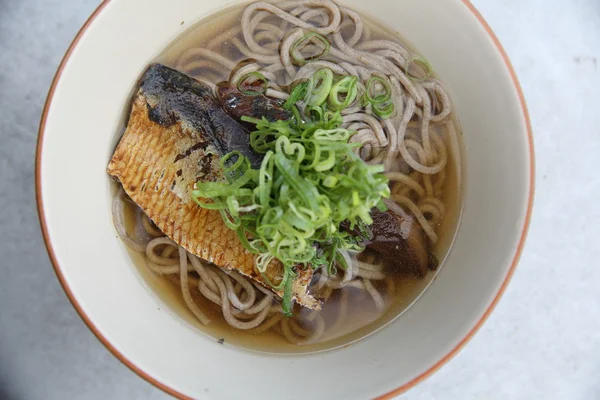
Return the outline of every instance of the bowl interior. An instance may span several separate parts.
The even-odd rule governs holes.
[[[122,0],[106,3],[81,36],[65,64],[50,101],[42,131],[38,167],[38,195],[43,226],[59,275],[72,299],[98,334],[138,369],[175,392],[198,398],[237,398],[250,392],[266,397],[313,398],[359,398],[374,397],[412,383],[451,353],[482,319],[509,276],[524,235],[531,192],[531,156],[527,122],[517,88],[497,46],[470,8],[463,1],[372,0],[367,7],[357,0],[343,2],[395,29],[429,60],[451,93],[463,130],[468,162],[465,178],[463,219],[452,250],[437,278],[415,305],[383,330],[351,346],[329,352],[293,357],[252,353],[221,345],[174,317],[171,310],[145,287],[149,279],[132,267],[130,257],[111,224],[111,188],[105,172],[106,163],[112,154],[135,82],[150,61],[194,21],[235,1],[198,2],[191,0],[172,1]],[[325,379],[329,383],[316,392],[309,383]],[[257,383],[268,378],[269,386]]]

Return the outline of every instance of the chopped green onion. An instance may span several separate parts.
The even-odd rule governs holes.
[[[327,123],[328,129],[333,129],[337,126],[341,125],[342,123],[342,117],[340,113],[338,112],[329,111],[325,111],[323,119],[323,121]]]
[[[323,185],[324,186],[328,188],[334,188],[338,182],[338,178],[334,176],[329,176],[325,178],[322,183]]]
[[[312,106],[308,105],[305,109],[306,116],[312,120],[313,121],[318,122],[316,121],[321,121],[324,119],[324,115],[325,111],[322,107],[316,106]]]
[[[385,79],[378,76],[373,76],[367,82],[365,95],[368,102],[374,105],[383,103],[390,100],[392,92],[390,83]],[[383,89],[383,93],[377,92],[381,89]]]
[[[361,104],[365,106],[371,103],[374,113],[382,119],[388,119],[395,113],[395,106],[391,98],[392,93],[391,86],[388,80],[378,76],[373,76],[368,80]]]
[[[415,57],[408,59],[405,66],[405,71],[409,79],[420,82],[427,80],[433,74],[433,70],[431,64],[425,59],[421,57],[415,56]],[[425,76],[421,77],[414,74],[410,72],[411,63],[420,64],[426,68]]]
[[[296,123],[301,124],[303,121],[303,117],[297,105],[292,108],[293,117],[296,122]]]
[[[297,84],[294,88],[286,101],[283,105],[283,109],[291,110],[294,105],[300,101],[304,101],[308,94],[308,90],[310,83],[309,81],[305,81]]]
[[[328,68],[321,68],[315,72],[311,79],[312,84],[310,87],[309,93],[308,104],[314,106],[319,106],[323,104],[327,99],[332,87],[333,83],[334,76],[332,70]]]
[[[239,151],[232,151],[224,156],[220,159],[220,163],[221,167],[225,173],[225,176],[228,178],[232,176],[239,176],[247,170],[249,166],[247,158],[243,157],[242,153]],[[233,162],[229,161],[234,158],[237,159]]]
[[[373,207],[386,209],[382,199],[390,196],[388,181],[381,166],[369,166],[354,153],[355,144],[347,143],[353,132],[341,128],[342,120],[340,112],[328,110],[323,106],[306,106],[312,120],[307,122],[294,119],[284,121],[271,121],[246,117],[241,120],[255,124],[255,130],[250,134],[251,145],[254,150],[265,155],[259,169],[253,169],[247,159],[237,152],[225,155],[220,161],[227,180],[216,182],[198,182],[191,196],[201,207],[219,210],[226,225],[235,231],[245,249],[257,255],[255,263],[265,282],[277,291],[283,291],[282,309],[287,316],[292,312],[293,284],[297,268],[325,268],[331,274],[336,273],[336,265],[343,269],[348,268],[339,251],[361,250],[362,227],[372,223],[370,212]],[[281,281],[271,282],[266,274],[268,265],[276,259],[284,266]],[[352,229],[358,228],[359,235],[354,236],[340,226],[345,223]]]
[[[321,58],[327,55],[330,49],[331,44],[324,36],[317,33],[311,31],[300,38],[295,42],[290,49],[290,55],[293,61],[297,65],[302,66],[306,64],[307,62],[316,60]],[[305,58],[300,52],[307,44],[312,42],[316,44],[319,43],[322,45],[322,49],[320,53]]]
[[[293,282],[293,278],[288,277],[288,278],[284,280],[284,291],[282,301],[282,308],[283,312],[286,317],[292,317],[292,296]]]
[[[338,250],[335,254],[336,256],[335,258],[338,263],[342,268],[345,272],[349,267],[345,258],[341,255],[339,251]]]
[[[354,76],[346,76],[333,85],[329,93],[328,99],[328,103],[333,110],[343,110],[353,103],[357,96],[358,90],[357,86],[358,78]]]
[[[237,89],[241,92],[247,95],[257,96],[258,95],[265,94],[268,87],[268,81],[261,72],[254,71],[242,76],[237,85]]]
[[[388,102],[380,104],[374,104],[373,107],[373,111],[382,119],[387,119],[391,117],[394,113],[395,109],[395,106],[393,102],[389,101]]]

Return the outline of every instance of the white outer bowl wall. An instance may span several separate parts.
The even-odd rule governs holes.
[[[56,272],[71,301],[90,328],[115,355],[142,376],[172,394],[181,397],[231,399],[252,396],[295,399],[368,398],[405,391],[439,367],[469,339],[486,318],[509,281],[523,245],[531,211],[533,188],[533,153],[531,131],[522,94],[508,60],[488,27],[466,0],[371,0],[367,7],[359,0],[347,0],[343,3],[363,11],[396,30],[427,57],[449,89],[463,127],[468,158],[462,222],[453,249],[437,278],[416,304],[386,328],[353,345],[336,350],[304,356],[282,356],[258,354],[220,345],[177,320],[142,284],[121,241],[117,239],[110,215],[110,186],[105,170],[136,80],[150,61],[165,47],[196,20],[235,1],[159,0],[115,0],[103,3],[80,32],[63,61],[51,89],[40,127],[36,172],[38,204],[43,233]]]

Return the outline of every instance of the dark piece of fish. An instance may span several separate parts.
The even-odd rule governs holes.
[[[237,150],[249,158],[254,166],[259,165],[262,157],[251,150],[249,138],[240,125],[223,113],[211,87],[177,71],[159,64],[154,64],[147,69],[140,82],[140,87],[146,98],[149,120],[167,128],[179,122],[187,129],[205,141],[213,144],[221,155]]]
[[[247,116],[259,119],[265,117],[272,122],[278,120],[285,120],[289,119],[293,116],[290,111],[286,110],[282,107],[283,103],[282,101],[270,98],[263,95],[250,95],[242,93],[236,88],[232,86],[227,82],[223,82],[218,85],[217,90],[218,96],[225,111],[236,120],[241,121],[241,116]],[[251,123],[250,126],[246,125],[250,130],[254,127]]]
[[[403,274],[409,274],[420,278],[425,275],[428,268],[435,269],[437,262],[434,255],[429,252],[427,239],[415,218],[405,213],[401,215],[390,210],[384,212],[374,209],[371,213],[374,222],[371,227],[372,233],[372,238],[367,244],[367,248],[377,252],[385,263],[393,270]]]
[[[134,96],[128,126],[115,151],[107,169],[108,173],[121,182],[125,191],[141,208],[162,232],[188,251],[224,269],[234,269],[268,287],[262,277],[254,269],[255,256],[244,249],[235,232],[226,227],[218,211],[203,209],[193,202],[190,195],[196,181],[214,181],[224,178],[218,161],[222,155],[233,150],[240,151],[251,159],[253,163],[260,163],[260,156],[250,150],[248,133],[221,108],[210,87],[179,72],[159,64],[149,66],[141,78],[137,92]],[[307,291],[312,275],[312,269],[297,270],[298,276],[293,287],[293,295],[297,302],[306,307],[318,309],[320,305]],[[273,282],[281,276],[280,265],[273,263],[268,267],[265,276]]]

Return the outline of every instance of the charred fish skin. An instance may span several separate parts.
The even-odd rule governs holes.
[[[219,160],[224,148],[236,151],[237,140],[216,140],[232,133],[247,139],[248,135],[240,125],[223,111],[209,86],[195,80],[167,67],[152,65],[140,79],[138,89],[133,97],[127,127],[117,146],[107,167],[108,174],[120,182],[126,194],[131,198],[165,235],[189,252],[223,269],[234,269],[269,288],[266,279],[273,281],[282,275],[279,266],[272,262],[264,273],[265,278],[255,270],[255,256],[244,248],[235,232],[226,226],[218,210],[211,210],[200,207],[192,199],[191,192],[197,181],[212,181],[222,179],[223,175]],[[300,305],[319,310],[321,305],[307,290],[314,271],[308,268],[299,271],[293,286],[293,297]],[[215,133],[230,126],[231,132]],[[278,296],[283,296],[282,291],[273,290]]]
[[[167,128],[178,122],[187,128],[187,132],[201,132],[217,149],[221,156],[235,150],[240,152],[249,159],[253,167],[259,167],[262,157],[251,149],[249,136],[243,127],[222,109],[211,87],[178,71],[160,64],[153,64],[148,67],[139,83],[140,93],[147,99],[148,115],[150,120]]]

